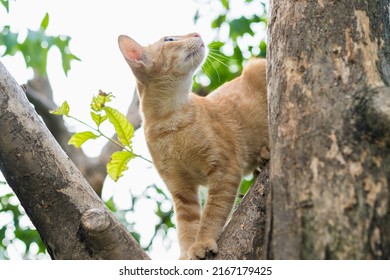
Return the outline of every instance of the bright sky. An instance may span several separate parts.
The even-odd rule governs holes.
[[[71,52],[80,58],[81,62],[74,61],[67,78],[62,70],[59,52],[53,49],[49,54],[48,63],[48,71],[57,104],[61,104],[65,100],[70,104],[71,114],[85,120],[89,120],[89,102],[99,89],[115,94],[116,98],[112,106],[125,113],[130,103],[135,84],[134,79],[117,46],[117,35],[125,34],[145,45],[153,42],[165,35],[176,35],[199,32],[207,43],[212,41],[214,34],[210,27],[211,20],[220,8],[216,1],[198,0],[114,0],[110,1],[74,0],[17,0],[10,3],[10,14],[6,13],[4,8],[0,6],[0,26],[10,25],[12,32],[25,33],[27,28],[37,30],[46,12],[50,15],[49,26],[46,32],[50,35],[64,34],[73,37],[70,46]],[[154,169],[141,160],[133,160],[127,173],[117,184],[107,183],[104,189],[103,198],[109,197],[114,193],[114,197],[119,206],[125,208],[129,206],[130,201],[129,188],[135,193],[140,193],[149,185],[153,183],[162,184]],[[31,70],[26,70],[23,57],[19,54],[14,57],[0,58],[3,63],[21,85],[33,76]],[[144,204],[140,210],[143,216],[133,217],[137,225],[136,229],[148,239],[153,229],[155,218],[152,205]],[[179,254],[176,242],[168,252],[164,252],[162,246],[156,245],[151,255],[152,259],[176,259]],[[141,129],[137,134],[134,149],[147,157],[147,153]],[[85,150],[90,155],[97,156],[105,142],[94,141],[88,144]],[[231,0],[231,5],[235,6],[233,10],[238,15],[245,14],[240,0]],[[204,16],[194,25],[193,19],[198,8]],[[86,128],[69,121],[70,126],[75,130],[81,131]],[[171,238],[176,239],[174,231]]]
[[[72,109],[89,103],[92,95],[97,93],[99,89],[114,93],[117,98],[117,106],[125,111],[130,101],[135,83],[129,68],[126,64],[117,46],[117,37],[121,34],[127,34],[143,44],[152,43],[164,35],[173,34],[184,34],[195,31],[202,33],[207,39],[211,41],[211,33],[208,29],[209,24],[194,26],[193,19],[197,6],[204,8],[209,5],[196,5],[193,0],[148,0],[136,1],[132,0],[94,1],[85,0],[81,1],[69,0],[65,1],[53,0],[19,0],[11,2],[10,15],[5,14],[4,9],[0,9],[0,25],[9,24],[13,27],[13,31],[24,32],[26,28],[37,29],[46,12],[49,12],[50,20],[47,33],[55,35],[61,34],[70,35],[72,39],[70,47],[72,52],[80,58],[82,62],[74,62],[67,78],[63,73],[57,50],[53,50],[48,60],[48,71],[55,95],[56,100],[59,104],[66,99]],[[2,60],[13,75],[22,83],[31,76],[31,72],[25,70],[24,63],[20,55],[16,58],[3,58]],[[84,111],[85,117],[89,113]]]

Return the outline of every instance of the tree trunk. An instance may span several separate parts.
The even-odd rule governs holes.
[[[268,258],[281,259],[390,259],[390,214],[389,209],[390,191],[390,66],[390,41],[389,0],[311,1],[271,0],[268,45],[268,88],[270,107],[270,126],[271,160],[270,182],[272,189],[272,227],[270,231]]]
[[[18,197],[27,213],[39,232],[52,259],[147,259],[148,257],[134,239],[106,208],[103,203],[60,147],[27,100],[21,88],[10,75],[0,62],[0,169],[10,186]]]

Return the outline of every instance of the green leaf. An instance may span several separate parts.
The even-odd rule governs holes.
[[[122,176],[123,176],[123,172],[127,170],[128,169],[127,164],[132,158],[135,158],[135,156],[132,152],[126,151],[119,151],[112,154],[111,159],[111,160],[107,165],[107,172],[111,179],[112,178],[115,182]]]
[[[53,39],[53,44],[60,50],[62,61],[62,66],[65,73],[67,76],[68,71],[70,70],[71,66],[70,64],[72,60],[75,60],[80,61],[80,59],[76,56],[71,53],[70,54],[69,45],[71,38],[72,37],[66,36],[59,36],[54,38]]]
[[[65,52],[61,52],[62,56],[62,66],[65,73],[67,76],[67,74],[71,68],[71,64],[70,63],[72,60],[81,61],[78,57],[72,54]]]
[[[41,75],[46,77],[47,59],[49,50],[54,46],[58,48],[61,54],[62,60],[62,66],[66,75],[71,67],[71,61],[76,60],[80,60],[79,58],[71,53],[69,49],[69,43],[71,39],[69,36],[59,36],[55,37],[44,34],[49,23],[49,14],[46,14],[41,23],[39,30],[28,30],[27,35],[22,43],[18,43],[18,34],[10,32],[10,26],[5,26],[0,34],[0,45],[5,45],[5,51],[3,55],[14,55],[18,50],[22,53],[27,67],[30,67]]]
[[[118,139],[122,144],[126,146],[130,146],[131,144],[131,139],[134,135],[134,129],[132,124],[127,120],[126,116],[121,113],[117,110],[113,108],[106,106],[102,109],[106,112],[106,115],[108,119],[113,125],[117,134]]]
[[[267,16],[262,16],[254,15],[251,20],[254,23],[263,22],[267,27],[268,23],[268,19]]]
[[[117,208],[114,202],[113,198],[112,196],[109,200],[105,201],[105,204],[108,209],[113,212],[116,212],[117,210]]]
[[[234,48],[234,59],[236,59],[238,61],[243,61],[244,57],[242,53],[242,51],[238,45],[237,44]],[[242,65],[238,65],[241,66],[242,68]],[[242,70],[241,68],[240,70]]]
[[[64,101],[62,105],[56,110],[54,110],[50,111],[51,114],[60,115],[70,116],[69,115],[70,108],[69,106],[67,102],[68,101]]]
[[[99,137],[99,136],[89,131],[84,131],[86,132],[77,133],[72,136],[68,142],[68,145],[73,145],[78,148],[80,148],[82,144],[91,139],[95,139]]]
[[[114,96],[113,95],[112,93],[108,93],[108,94],[100,90],[98,95],[93,97],[91,104],[91,109],[96,112],[101,112],[103,108],[104,108],[106,103],[110,102]]]
[[[208,48],[214,50],[219,50],[226,44],[223,42],[217,41],[213,41],[215,42],[210,42],[212,43],[208,44]]]
[[[9,0],[0,0],[0,2],[6,9],[7,13],[9,13]]]
[[[228,10],[229,10],[229,0],[221,0],[222,5]]]
[[[91,112],[91,116],[93,120],[97,126],[98,128],[106,119],[107,121],[107,116],[103,116],[100,114],[93,112]]]
[[[230,22],[230,34],[229,36],[235,41],[236,41],[238,37],[242,37],[243,35],[247,33],[253,36],[255,34],[254,33],[250,26],[252,22],[252,21],[243,16],[241,18],[235,19]]]
[[[12,33],[10,30],[10,26],[4,26],[2,31],[0,33],[0,45],[6,46],[5,47],[5,51],[3,55],[3,56],[8,55],[14,55],[18,50],[18,34],[16,33]]]
[[[239,189],[239,193],[243,195],[245,195],[249,189],[250,189],[254,182],[254,179],[253,178],[249,180],[246,180],[246,179],[242,181]]]
[[[47,29],[49,22],[49,15],[50,14],[46,13],[41,23],[40,28],[41,30],[45,31]]]
[[[260,47],[259,45],[260,51],[260,56],[262,57],[266,57],[266,52],[267,46],[265,41],[263,39],[260,43]]]
[[[41,76],[46,76],[47,58],[49,49],[53,46],[53,37],[47,36],[43,30],[36,31],[28,30],[28,34],[22,44],[18,44],[18,50],[21,51],[24,57],[27,67],[30,67],[38,72]]]
[[[137,242],[139,245],[140,243],[141,235],[139,233],[132,231],[131,234]]]
[[[225,14],[218,16],[212,23],[211,27],[214,29],[219,28],[220,28],[223,23],[226,22],[226,14]]]

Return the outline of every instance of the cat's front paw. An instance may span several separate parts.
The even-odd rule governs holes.
[[[206,257],[206,252],[211,252],[215,254],[218,252],[218,247],[216,241],[212,239],[208,239],[210,240],[197,241],[190,247],[187,253],[188,257],[192,260],[203,259]]]

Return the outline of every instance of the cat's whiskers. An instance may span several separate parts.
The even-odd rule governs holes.
[[[215,56],[219,57],[221,59],[226,60],[233,61],[237,63],[241,62],[240,61],[230,56],[228,56],[223,53],[218,49],[214,48],[209,48],[209,53],[210,53]]]
[[[221,81],[220,75],[218,69],[214,64],[214,61],[217,61],[223,65],[227,67],[227,65],[213,55],[214,53],[210,48],[206,57],[205,62],[202,66],[202,69],[204,73],[208,76],[210,76],[209,72],[213,70],[212,69],[216,72],[218,78],[219,84]],[[228,59],[227,58],[220,55],[222,59],[222,57],[226,59]]]
[[[206,59],[205,62],[207,65],[210,65],[211,63],[212,69],[213,67],[216,73],[218,78],[218,82],[220,83],[221,82],[220,77],[218,70],[210,59]]]
[[[215,62],[217,62],[227,68],[229,68],[230,67],[228,61],[233,61],[237,62],[237,60],[233,58],[229,57],[228,58],[225,54],[221,53],[219,49],[213,48],[209,46],[208,49],[208,53],[206,57],[205,62],[202,66],[202,70],[207,76],[211,76],[209,74],[212,68],[216,72],[218,79],[219,82],[221,82],[220,74],[218,70],[218,67],[216,67]]]
[[[219,58],[210,52],[209,54],[209,58],[210,57],[216,61],[220,63],[226,67],[229,68],[229,67],[230,66],[225,63]]]
[[[237,60],[230,57],[228,57],[224,54],[222,53],[217,49],[211,49],[213,48],[209,49],[209,53],[213,54],[213,55],[221,58],[222,59],[223,59],[228,60],[226,59],[237,61]]]

